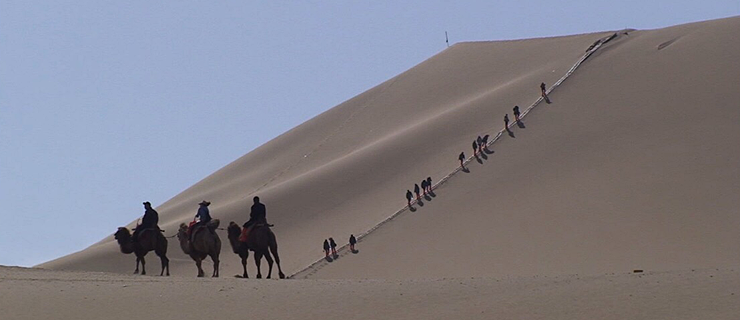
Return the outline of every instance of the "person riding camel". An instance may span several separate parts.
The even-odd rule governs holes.
[[[266,216],[266,209],[265,205],[260,202],[260,198],[256,195],[253,199],[254,204],[251,206],[250,219],[243,225],[244,229],[254,225],[259,225],[263,224],[270,227],[274,226],[267,223]]]
[[[212,220],[209,211],[208,207],[211,203],[205,200],[199,203],[199,207],[198,211],[190,225],[188,229],[188,235],[193,236],[195,231],[197,227],[202,226],[206,226],[208,222]]]
[[[147,201],[143,203],[145,210],[145,212],[142,218],[141,222],[134,230],[132,237],[133,242],[138,240],[138,235],[144,230],[150,228],[155,228],[158,230],[160,230],[158,226],[158,215],[157,211],[152,208],[150,202]]]

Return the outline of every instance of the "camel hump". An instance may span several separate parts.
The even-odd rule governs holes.
[[[212,230],[218,228],[220,224],[220,220],[218,219],[213,219],[207,223],[207,227]]]

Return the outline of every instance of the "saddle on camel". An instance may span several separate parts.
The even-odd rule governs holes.
[[[273,226],[274,225],[269,224],[265,221],[261,221],[259,222],[253,223],[246,227],[243,227],[239,239],[240,242],[247,242],[250,231],[254,230],[255,229],[264,227],[269,229],[269,228]]]

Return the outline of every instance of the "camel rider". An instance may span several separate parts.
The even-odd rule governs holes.
[[[135,229],[132,237],[133,241],[137,241],[139,234],[144,230],[150,228],[155,228],[158,230],[160,230],[158,226],[158,212],[151,207],[151,203],[147,201],[148,202],[143,202],[144,208],[145,208],[145,212],[142,218],[141,222]]]
[[[206,225],[209,221],[213,220],[212,219],[210,215],[208,207],[211,203],[205,200],[198,204],[200,206],[196,215],[195,216],[195,220],[198,220],[198,225]]]
[[[205,200],[199,203],[199,208],[197,213],[195,216],[193,221],[190,226],[188,230],[188,234],[192,236],[194,232],[198,226],[206,226],[208,222],[212,220],[209,211],[208,207],[211,203]]]
[[[264,224],[268,226],[273,226],[268,224],[266,220],[266,208],[264,204],[260,203],[259,197],[255,196],[253,199],[254,203],[251,207],[250,218],[243,226],[246,228],[256,224]]]

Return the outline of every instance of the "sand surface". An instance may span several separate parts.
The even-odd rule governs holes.
[[[193,316],[241,317],[248,312],[280,318],[391,318],[663,319],[739,319],[736,271],[740,264],[740,140],[740,41],[736,40],[740,16],[653,30],[621,30],[560,37],[509,41],[458,43],[403,73],[331,109],[250,152],[157,207],[165,235],[173,235],[178,224],[192,220],[200,200],[211,200],[211,215],[225,223],[247,221],[253,195],[262,198],[278,239],[283,270],[294,279],[287,281],[254,281],[229,278],[241,272],[240,260],[232,254],[222,230],[222,279],[195,279],[195,263],[182,253],[175,238],[169,240],[172,278],[132,277],[134,256],[121,254],[112,235],[84,250],[40,265],[46,269],[77,272],[4,269],[1,290],[13,290],[15,297],[35,297],[51,304],[44,308],[31,308],[32,301],[3,300],[19,317],[40,318],[45,311],[68,319],[85,312],[76,305],[90,303],[92,316],[128,316],[166,310]],[[491,147],[491,151],[468,163],[469,172],[457,172],[409,211],[403,194],[429,175],[436,182],[458,169],[457,154],[472,155],[471,143],[478,135],[494,135],[503,129],[503,117],[517,104],[523,109],[539,99],[539,82],[552,84],[562,77],[596,40],[615,34],[615,38],[602,46],[550,95],[553,104],[541,103]],[[363,235],[355,255],[343,248],[334,262],[323,261],[322,241],[333,236],[342,247],[350,234]],[[159,274],[159,261],[150,253],[146,271]],[[211,307],[203,309],[193,304],[206,291]],[[139,295],[148,297],[145,307],[135,308]],[[635,268],[648,272],[642,276],[630,274]]]
[[[69,272],[0,267],[0,307],[3,319],[119,319],[240,319],[251,318],[274,319],[624,319],[737,319],[740,314],[740,273],[735,270],[693,270],[639,274],[614,274],[584,277],[580,276],[444,279],[416,280],[251,280],[229,278],[199,279],[177,276],[172,277],[136,276],[91,272]]]

